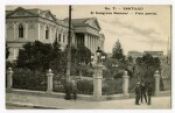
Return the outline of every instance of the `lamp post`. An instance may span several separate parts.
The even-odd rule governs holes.
[[[71,68],[71,15],[72,7],[73,6],[69,5],[69,23],[68,36],[68,50],[67,61],[67,65],[66,76],[66,80],[69,80],[70,78],[70,74],[71,70],[70,72]]]
[[[103,54],[102,56],[102,49],[101,51],[100,47],[98,47],[94,56],[91,56],[92,64],[97,65],[98,64],[102,64],[103,62],[106,58]]]
[[[68,100],[71,99],[71,94],[70,89],[71,91],[70,87],[71,88],[70,78],[71,70],[71,39],[72,41],[71,36],[71,13],[72,7],[73,6],[69,5],[69,22],[68,37],[68,48],[67,61],[66,76],[65,93],[66,93],[65,98],[66,99]]]

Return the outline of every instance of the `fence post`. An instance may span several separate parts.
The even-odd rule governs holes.
[[[93,96],[95,100],[100,100],[102,96],[102,78],[103,78],[102,74],[103,70],[103,66],[98,64],[99,65],[94,66],[95,70],[94,69],[93,80]]]
[[[9,67],[7,71],[7,90],[10,91],[12,89],[13,85],[13,71],[11,67]]]
[[[128,73],[129,72],[125,71],[124,70],[123,81],[122,87],[123,93],[124,96],[128,96],[129,94],[128,95],[129,82],[129,78]]]
[[[49,69],[47,73],[47,92],[50,93],[53,91],[53,75],[54,75],[51,69]]]
[[[155,95],[158,95],[160,91],[160,75],[158,69],[157,72],[156,70],[154,74],[155,80]]]

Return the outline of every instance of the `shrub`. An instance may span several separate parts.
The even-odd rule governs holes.
[[[25,68],[26,69],[19,68],[21,69],[16,69],[14,70],[13,81],[13,86],[14,88],[25,89],[36,90],[45,91],[46,89],[47,84],[46,80],[47,80],[45,73],[39,71],[35,71],[35,72]]]

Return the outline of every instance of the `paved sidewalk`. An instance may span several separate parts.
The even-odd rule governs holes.
[[[150,106],[144,103],[138,106],[134,104],[134,98],[125,99],[115,100],[96,101],[79,100],[73,101],[75,100],[66,100],[62,98],[50,97],[46,97],[38,95],[32,95],[30,94],[26,95],[18,93],[6,93],[6,102],[7,108],[11,109],[7,106],[22,106],[18,108],[21,109],[22,107],[23,105],[23,109],[26,108],[26,109],[39,108],[64,109],[140,109],[144,108],[149,109],[155,109],[157,108],[162,109],[166,109],[171,108],[170,100],[170,96],[165,96],[153,97],[152,100],[152,105]],[[12,108],[14,107],[10,107]]]

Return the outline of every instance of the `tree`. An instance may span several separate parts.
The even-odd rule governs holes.
[[[64,73],[66,64],[65,56],[66,57],[64,54],[64,52],[62,52],[60,48],[60,44],[58,43],[57,39],[57,37],[52,45],[52,49],[53,48],[51,53],[50,56],[51,60],[49,64],[51,69],[56,73],[60,73],[60,74]]]
[[[148,54],[144,54],[146,55],[143,55],[142,59],[142,63],[144,63],[146,67],[147,68],[152,65],[154,65],[154,57],[153,59],[152,55]]]
[[[60,45],[56,37],[55,41],[53,42],[52,47],[53,47],[52,54],[53,57],[57,58],[58,57],[60,56],[60,53],[61,53]],[[56,56],[56,57],[55,56]]]
[[[149,81],[153,80],[153,77],[156,70],[160,70],[160,59],[158,58],[152,58],[154,57],[150,54],[145,54],[141,57],[138,57],[136,60],[136,65],[137,69],[136,67],[136,72],[140,73],[141,79],[141,80],[145,81]]]
[[[83,70],[81,71],[86,71],[87,67],[86,63],[87,64],[90,63],[91,59],[91,52],[87,47],[83,46],[81,46],[77,48],[73,46],[71,48],[71,74],[78,74],[78,71]],[[68,50],[68,49],[67,47],[64,51],[64,56],[67,56]],[[67,62],[67,59],[64,58],[64,60],[63,58],[64,62]],[[84,64],[83,66],[80,64]]]
[[[133,63],[133,58],[134,57],[130,56],[129,55],[128,60],[129,63]]]
[[[57,46],[59,47],[58,45],[54,44],[53,43],[53,47],[51,44],[45,44],[38,41],[36,41],[31,43],[30,42],[24,45],[23,47],[24,48],[19,51],[19,55],[17,61],[17,66],[23,68],[28,68],[32,70],[45,70],[49,68],[50,66],[50,62],[59,56],[59,52]]]
[[[113,52],[112,57],[118,60],[120,60],[120,61],[125,59],[125,56],[123,54],[123,50],[119,41],[119,39],[115,44],[113,50]]]
[[[84,63],[88,64],[91,60],[91,52],[88,48],[84,46],[79,46],[81,47],[77,48],[77,56],[76,54],[78,63]]]

